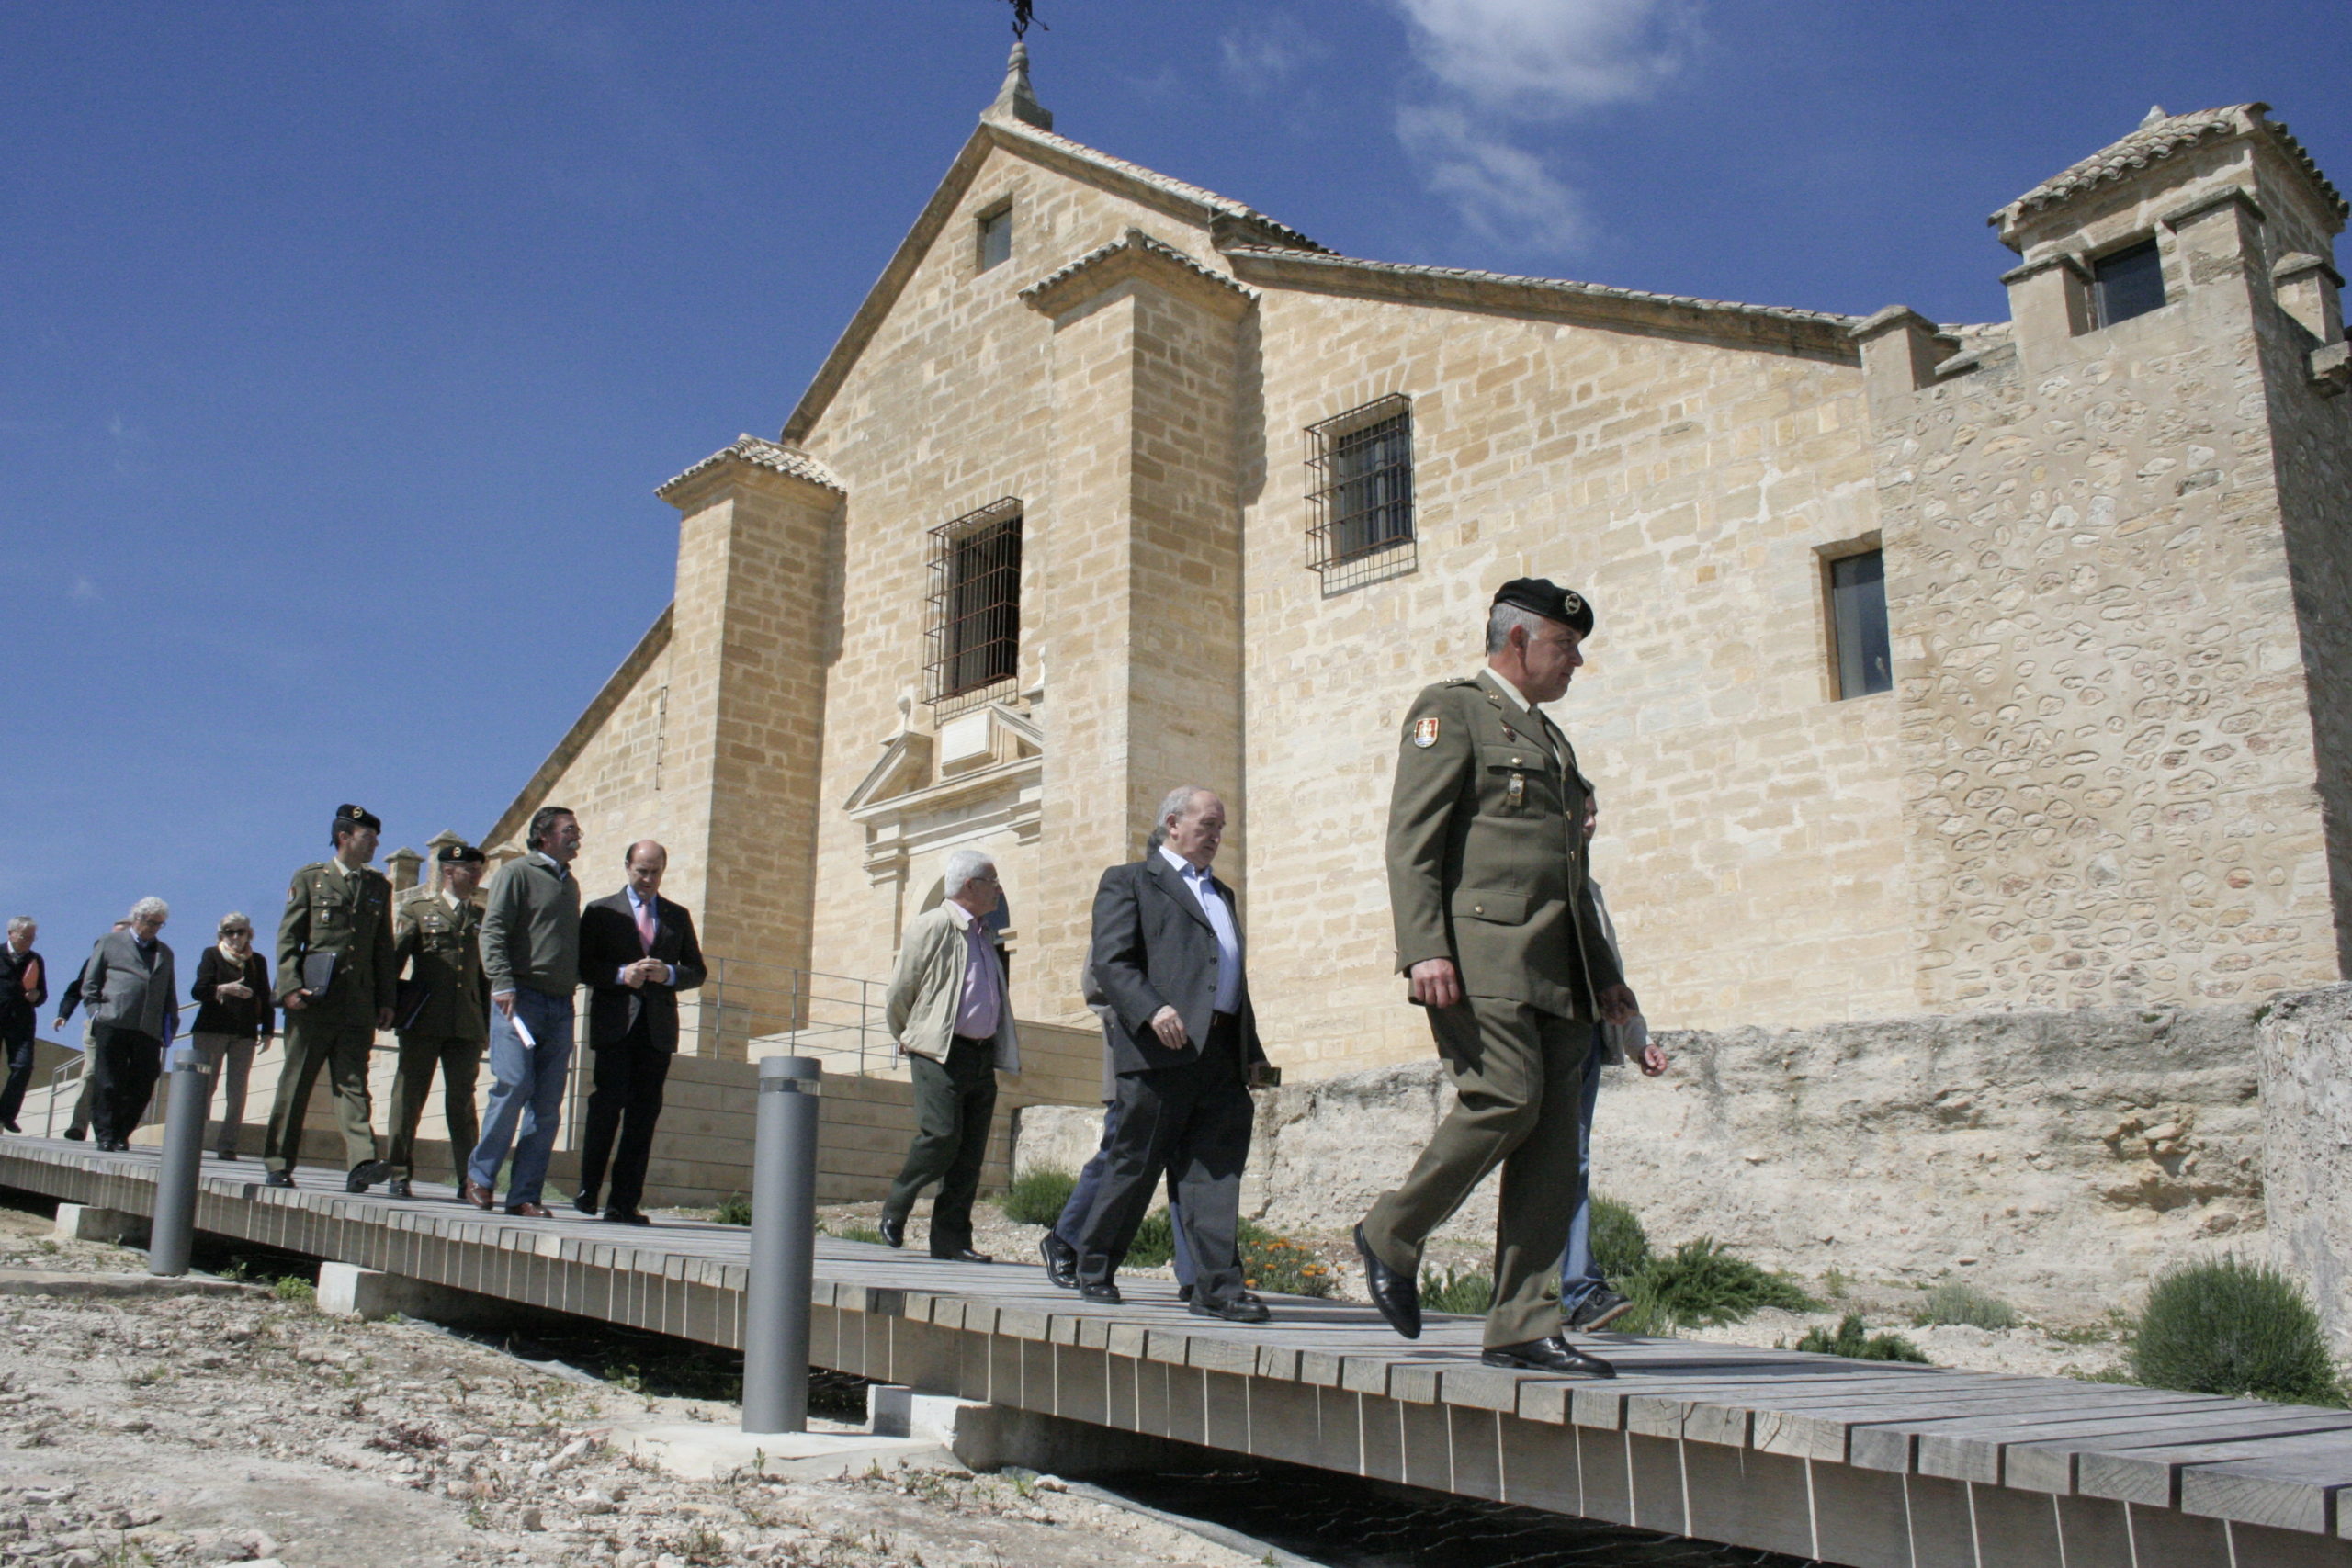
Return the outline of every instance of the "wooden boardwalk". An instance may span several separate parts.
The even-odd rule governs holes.
[[[1035,1266],[957,1264],[820,1237],[811,1358],[839,1371],[1115,1428],[1647,1529],[1871,1568],[2352,1568],[2352,1413],[2057,1380],[2012,1377],[1634,1337],[1601,1337],[1621,1377],[1599,1383],[1490,1369],[1477,1362],[1475,1320],[1435,1317],[1420,1342],[1400,1341],[1363,1305],[1275,1297],[1273,1325],[1246,1329],[1185,1314],[1164,1281],[1138,1281],[1122,1307],[1096,1307],[1049,1285]],[[198,1197],[198,1229],[502,1298],[730,1347],[740,1346],[748,1233],[696,1223],[625,1229],[571,1216],[537,1222],[479,1213],[437,1196],[408,1201],[350,1196],[322,1172],[290,1190],[262,1188],[258,1165],[208,1162]],[[97,1155],[82,1144],[0,1137],[0,1185],[136,1214],[152,1212],[155,1154]]]

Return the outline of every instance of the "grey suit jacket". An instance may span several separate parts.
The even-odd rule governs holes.
[[[1214,928],[1175,871],[1156,852],[1147,860],[1111,867],[1102,876],[1093,908],[1091,977],[1113,1012],[1108,1028],[1116,1071],[1125,1075],[1196,1060],[1211,1029],[1219,955]],[[1244,1066],[1264,1060],[1245,976],[1238,1018]],[[1170,1051],[1160,1043],[1149,1021],[1164,1005],[1175,1008],[1190,1036],[1184,1050]],[[1232,907],[1231,889],[1213,880],[1215,890]]]
[[[92,1024],[127,1030],[161,1038],[167,1020],[177,1018],[175,966],[171,948],[159,941],[144,954],[129,931],[112,932],[101,940],[83,973],[83,998]]]

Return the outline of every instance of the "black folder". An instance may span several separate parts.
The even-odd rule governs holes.
[[[403,1032],[413,1029],[421,1014],[435,994],[433,986],[424,979],[413,977],[398,983],[394,1006],[394,1028]]]
[[[331,989],[339,964],[339,953],[312,952],[305,955],[300,965],[301,988],[308,993],[310,1001],[322,1000]]]

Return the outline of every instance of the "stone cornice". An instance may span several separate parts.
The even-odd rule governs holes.
[[[1848,334],[1858,320],[1849,315],[1712,300],[1569,281],[1360,259],[1244,244],[1226,250],[1237,277],[1254,283],[1595,326],[1813,357],[1849,365],[1859,363],[1859,350]]]
[[[2204,195],[2162,213],[2157,220],[2165,227],[2175,231],[2211,211],[2234,205],[2242,207],[2257,223],[2267,223],[2267,216],[2254,195],[2242,187],[2232,186]]]
[[[2090,269],[2080,256],[2069,252],[2057,252],[2026,263],[2001,275],[1998,279],[2004,286],[2014,286],[2052,269],[2063,269],[2071,273],[2080,281],[2086,283],[2092,280]]]
[[[729,445],[676,476],[657,489],[656,495],[684,511],[723,482],[746,480],[787,490],[807,486],[828,493],[827,502],[846,494],[845,486],[825,467],[805,454],[747,433]]]
[[[1131,227],[1121,238],[1064,265],[1020,293],[1024,303],[1050,318],[1057,318],[1124,280],[1141,276],[1232,320],[1246,314],[1257,298],[1256,292],[1140,230]]]

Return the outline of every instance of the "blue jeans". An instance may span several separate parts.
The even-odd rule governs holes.
[[[1593,1292],[1608,1282],[1594,1269],[1590,1247],[1590,1134],[1603,1068],[1601,1027],[1595,1023],[1591,1053],[1588,1058],[1579,1106],[1578,1153],[1576,1203],[1568,1239],[1561,1265],[1560,1305],[1564,1315],[1572,1314]]]
[[[1101,1182],[1119,1122],[1118,1107],[1115,1101],[1106,1104],[1102,1137],[1097,1150],[1079,1174],[1071,1194],[1051,1233],[1075,1248]],[[1165,1181],[1173,1242],[1172,1268],[1178,1284],[1187,1287],[1193,1282],[1194,1271],[1182,1224],[1174,1171],[1170,1172]]]
[[[526,987],[516,988],[513,1008],[537,1043],[525,1047],[508,1016],[492,1008],[490,1061],[494,1077],[482,1118],[482,1134],[467,1165],[467,1179],[490,1190],[512,1146],[513,1165],[505,1202],[510,1206],[538,1202],[559,1127],[573,1042],[573,1003],[571,995],[559,998]]]

